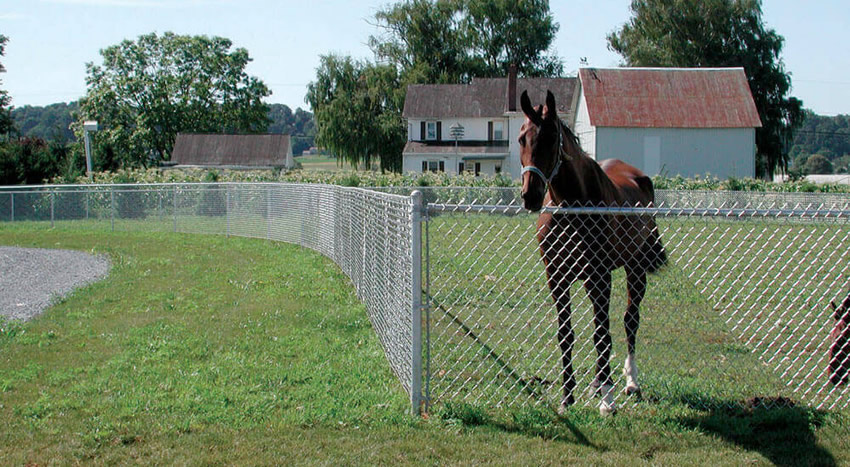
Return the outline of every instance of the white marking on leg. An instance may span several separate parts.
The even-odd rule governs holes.
[[[614,401],[614,389],[613,385],[606,384],[601,386],[599,392],[600,392],[601,400],[599,407],[600,413],[602,416],[606,416],[613,415],[616,411],[616,407]]]
[[[628,395],[640,393],[640,387],[637,380],[638,378],[638,371],[634,354],[628,354],[625,361],[623,372],[626,379],[625,393]]]

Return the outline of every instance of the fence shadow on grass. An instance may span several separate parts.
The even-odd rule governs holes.
[[[789,399],[778,397],[757,397],[741,401],[723,400],[691,394],[681,397],[680,402],[699,412],[699,414],[686,416],[677,420],[683,425],[717,437],[747,450],[758,452],[774,464],[782,466],[807,465],[833,466],[837,464],[833,454],[818,444],[815,430],[824,425],[828,416],[826,412],[798,405]]]

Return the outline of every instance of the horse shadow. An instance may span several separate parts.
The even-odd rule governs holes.
[[[831,452],[818,444],[815,431],[824,425],[829,413],[796,404],[789,399],[780,397],[756,397],[741,401],[732,401],[692,394],[681,396],[679,402],[697,411],[698,415],[687,415],[674,420],[685,426],[719,438],[749,451],[758,452],[774,464],[781,466],[812,465],[835,466],[837,462]]]

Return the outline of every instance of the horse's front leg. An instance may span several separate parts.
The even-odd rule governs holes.
[[[563,394],[558,413],[563,413],[566,408],[575,402],[573,394],[576,384],[572,363],[572,350],[574,343],[574,332],[571,325],[571,317],[570,290],[571,280],[568,280],[561,267],[563,266],[561,262],[549,262],[547,266],[548,284],[556,307],[558,320],[557,340],[561,352],[562,370],[562,388]]]
[[[594,309],[594,323],[595,327],[594,338],[595,347],[597,352],[596,369],[596,376],[592,384],[598,388],[601,399],[599,410],[602,415],[612,415],[616,410],[613,398],[613,381],[610,375],[610,358],[612,346],[611,342],[609,312],[611,285],[611,272],[599,272],[585,281],[585,287]]]
[[[628,293],[628,303],[624,318],[624,324],[627,341],[627,354],[623,371],[626,379],[625,394],[641,396],[641,391],[638,381],[638,371],[636,361],[636,341],[640,320],[640,305],[646,291],[647,279],[645,270],[639,266],[630,267],[626,265],[626,278]]]

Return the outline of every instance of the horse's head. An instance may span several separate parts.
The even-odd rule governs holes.
[[[542,207],[546,193],[552,180],[557,174],[561,164],[563,139],[556,109],[555,97],[551,92],[547,92],[546,105],[533,107],[526,91],[521,94],[521,106],[526,118],[520,130],[518,141],[520,146],[520,159],[522,167],[522,192],[523,206],[532,211],[539,211]]]
[[[840,306],[836,306],[834,302],[829,302],[834,313],[835,325],[831,333],[832,343],[829,353],[829,374],[830,382],[837,385],[846,383],[850,377],[850,343],[850,295],[847,296]]]

